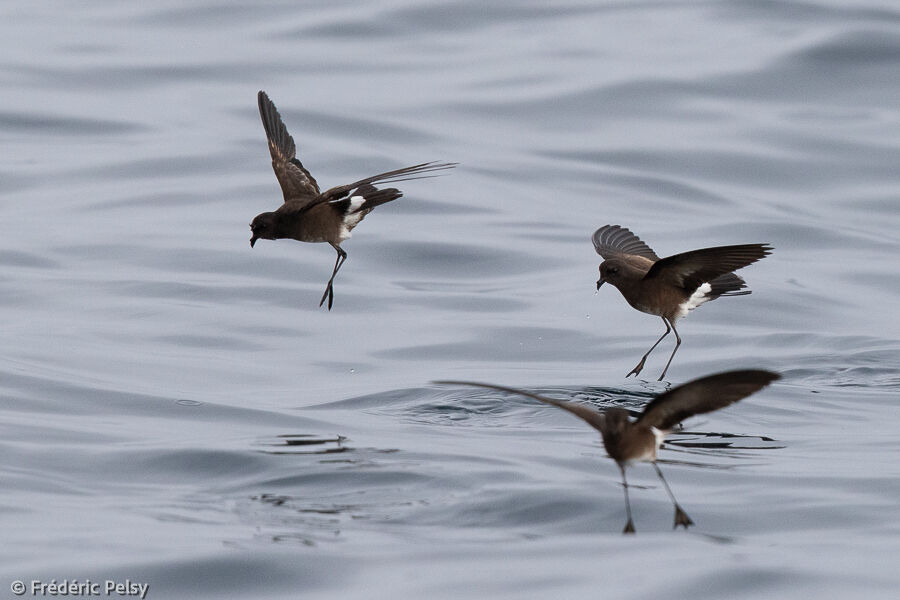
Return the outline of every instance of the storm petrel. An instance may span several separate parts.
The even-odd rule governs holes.
[[[686,252],[661,259],[643,242],[629,230],[617,225],[607,225],[598,229],[592,237],[595,250],[605,259],[599,266],[600,278],[597,282],[597,289],[606,282],[618,289],[632,307],[643,312],[661,317],[667,330],[643,356],[640,361],[626,376],[639,375],[648,356],[670,331],[675,331],[676,345],[659,379],[662,381],[681,342],[674,323],[699,305],[722,296],[733,296],[749,294],[744,280],[732,272],[755,262],[771,253],[772,249],[768,244],[749,244],[714,247]]]
[[[326,302],[330,311],[333,303],[333,281],[347,256],[340,244],[350,237],[352,229],[375,207],[401,197],[403,193],[395,188],[379,189],[373,185],[433,177],[425,174],[453,168],[457,163],[428,162],[374,175],[349,184],[337,186],[321,192],[315,179],[296,157],[296,146],[274,104],[263,90],[258,95],[259,110],[268,140],[273,169],[283,192],[284,202],[276,211],[258,214],[249,225],[252,231],[250,242],[252,248],[258,239],[278,239],[287,238],[305,242],[327,242],[337,251],[337,259],[319,306]]]
[[[624,489],[627,521],[622,533],[635,533],[630,506],[625,468],[633,462],[647,461],[652,463],[673,504],[675,511],[673,529],[681,525],[686,529],[694,523],[678,503],[657,464],[657,452],[668,432],[679,423],[691,416],[714,411],[736,402],[758,391],[781,377],[777,373],[761,370],[736,370],[696,379],[658,395],[646,406],[636,421],[629,420],[629,411],[620,407],[607,408],[603,411],[581,404],[553,399],[522,390],[496,385],[462,381],[439,381],[434,383],[440,384],[476,386],[526,396],[561,408],[581,418],[600,432],[606,452],[618,464]]]

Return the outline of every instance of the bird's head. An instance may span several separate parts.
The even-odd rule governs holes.
[[[252,236],[250,240],[251,249],[254,246],[257,239],[276,239],[275,231],[276,217],[275,213],[271,212],[266,212],[258,215],[254,218],[250,225]]]
[[[618,260],[614,259],[609,259],[600,264],[599,269],[600,273],[600,277],[597,283],[597,290],[605,283],[609,283],[617,287],[621,279],[625,265]]]

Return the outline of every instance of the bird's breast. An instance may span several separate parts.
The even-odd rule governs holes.
[[[623,295],[631,306],[636,309],[647,314],[658,316],[666,316],[666,310],[669,303],[660,289],[655,286],[643,285],[645,286],[635,286],[626,291],[622,291]]]
[[[621,460],[628,463],[644,461],[652,461],[656,459],[657,454],[657,450],[662,441],[664,434],[655,428],[637,425],[630,429],[627,434],[622,436],[620,443],[620,452]]]
[[[293,215],[285,215],[280,219],[279,237],[291,238],[302,242],[315,243],[329,242],[338,243],[345,239],[342,235],[344,227],[341,220],[329,206],[322,204],[303,212]]]

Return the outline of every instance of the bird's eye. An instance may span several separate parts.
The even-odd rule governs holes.
[[[619,269],[618,267],[612,267],[609,269],[609,273],[614,273],[612,274],[618,273]]]

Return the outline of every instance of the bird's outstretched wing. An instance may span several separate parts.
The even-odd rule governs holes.
[[[279,210],[283,212],[298,213],[305,212],[322,203],[339,203],[346,199],[350,193],[360,188],[370,187],[374,184],[390,183],[434,177],[439,175],[426,175],[428,173],[450,169],[455,167],[458,163],[428,162],[391,171],[372,176],[352,183],[331,188],[312,200],[301,202],[286,202]],[[396,193],[402,195],[399,190],[391,189]]]
[[[331,188],[321,194],[323,201],[333,201],[344,197],[350,192],[363,185],[373,185],[428,178],[438,176],[425,174],[454,168],[459,163],[449,163],[433,161],[382,173],[368,177],[352,183]]]
[[[592,238],[595,249],[604,259],[608,259],[625,255],[637,255],[655,261],[660,260],[654,251],[629,230],[618,225],[606,225],[595,231]]]
[[[432,383],[443,385],[461,385],[479,387],[521,395],[558,407],[567,411],[579,417],[600,431],[603,431],[604,414],[597,410],[581,404],[553,399],[519,389],[496,385],[476,382],[446,380],[444,381],[436,381]]]
[[[736,370],[709,376],[691,381],[659,395],[647,405],[636,423],[656,428],[664,431],[670,429],[690,416],[714,411],[736,402],[754,393],[781,378],[779,374],[763,370]]]
[[[742,245],[723,246],[701,249],[678,254],[661,259],[654,263],[645,276],[645,280],[656,279],[685,289],[691,293],[704,283],[753,263],[769,255],[773,250],[768,244],[746,244]]]
[[[259,111],[267,136],[274,172],[283,192],[285,202],[292,201],[308,202],[315,199],[319,194],[319,188],[315,179],[296,157],[296,148],[295,143],[282,120],[274,104],[264,91],[259,91],[258,96]]]

